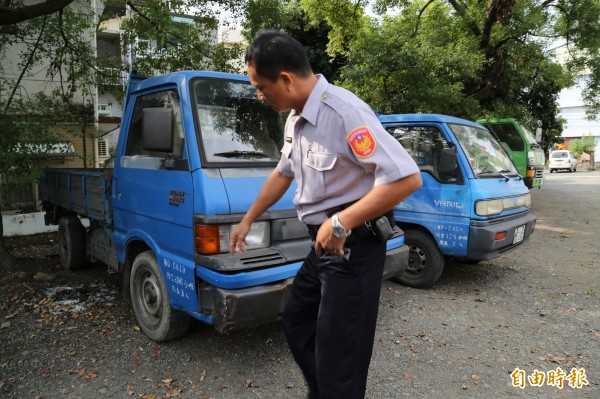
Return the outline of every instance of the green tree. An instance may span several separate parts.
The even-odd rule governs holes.
[[[149,40],[160,51],[153,51],[150,57],[134,57],[133,65],[123,64],[120,57],[97,58],[93,43],[95,30],[99,28],[101,20],[117,16],[111,10],[124,9],[124,2],[108,1],[104,3],[106,13],[97,16],[89,3],[66,0],[48,0],[32,5],[13,0],[6,0],[0,13],[0,56],[3,61],[0,66],[0,175],[15,181],[25,182],[34,180],[37,176],[31,165],[40,148],[60,140],[53,127],[70,123],[80,124],[84,129],[93,123],[93,93],[96,88],[109,89],[103,83],[114,76],[106,70],[129,71],[132,67],[147,75],[183,69],[209,69],[232,71],[237,68],[231,59],[242,52],[239,47],[219,45],[216,40],[217,21],[220,13],[227,12],[240,16],[245,4],[245,0],[178,0],[166,2],[153,0],[140,3],[127,3],[133,11],[133,16],[125,25],[125,46],[136,51],[140,50],[136,45],[139,38]],[[0,269],[13,268],[17,262],[6,250],[3,240],[3,226],[0,222]],[[9,191],[3,186],[0,210],[9,207]],[[35,88],[26,81],[34,75],[37,80],[45,81]],[[122,87],[112,93],[118,98],[122,98]]]
[[[243,25],[245,38],[250,42],[261,29],[277,29],[285,31],[301,42],[304,46],[312,68],[315,73],[321,73],[331,82],[338,80],[340,68],[347,62],[342,54],[336,54],[332,57],[328,56],[327,50],[331,28],[326,21],[311,24],[307,15],[302,8],[299,0],[250,0],[247,6]]]
[[[572,84],[574,75],[586,72],[590,78],[584,97],[593,111],[600,101],[600,23],[600,3],[596,0],[413,0],[342,0],[336,1],[302,0],[303,7],[312,22],[325,21],[331,23],[329,54],[343,53],[348,56],[348,65],[343,68],[341,84],[353,89],[375,106],[394,112],[441,112],[473,119],[485,116],[512,116],[522,120],[541,121],[549,143],[560,131],[561,122],[556,119],[556,98],[561,89]],[[545,49],[559,37],[568,40],[572,53],[565,69],[559,66]],[[362,10],[369,4],[383,17],[367,18]]]
[[[93,32],[92,19],[76,7],[66,7],[70,2],[63,2],[63,8],[52,8],[48,4],[57,2],[39,3],[47,7],[34,10],[27,7],[19,7],[7,1],[9,9],[20,15],[10,20],[0,18],[2,25],[0,29],[0,55],[3,60],[0,71],[0,173],[7,185],[3,187],[0,203],[0,210],[10,208],[10,189],[17,183],[23,184],[32,183],[37,177],[33,164],[35,157],[60,139],[53,127],[67,123],[80,123],[89,124],[93,119],[93,113],[86,103],[91,101],[91,88],[96,82],[94,49],[88,44],[89,32]],[[3,240],[3,226],[0,222],[0,270],[13,267],[17,264],[16,259],[7,252]],[[35,92],[25,83],[32,78],[45,78],[46,83],[38,86],[44,90]]]
[[[578,158],[584,153],[590,154],[590,164],[593,169],[595,162],[595,151],[596,143],[594,137],[590,135],[585,135],[580,139],[574,140],[570,142],[569,147],[569,151],[571,152]]]

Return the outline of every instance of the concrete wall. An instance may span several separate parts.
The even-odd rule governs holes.
[[[17,236],[38,234],[42,233],[57,232],[58,226],[54,225],[46,226],[44,220],[45,212],[34,212],[36,213],[7,215],[2,215],[2,220],[4,231],[4,236]],[[80,220],[85,228],[90,227],[89,219],[85,218]]]
[[[46,226],[44,222],[44,216],[45,212],[36,212],[36,213],[9,215],[2,215],[2,221],[4,229],[4,236],[13,236],[28,235],[52,232],[57,231],[57,226],[49,225],[51,226]]]

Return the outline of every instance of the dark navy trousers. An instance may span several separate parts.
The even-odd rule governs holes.
[[[313,248],[301,267],[291,287],[283,315],[283,323],[286,337],[293,356],[304,374],[309,390],[308,399],[355,399],[364,398],[368,371],[373,347],[385,255],[385,244],[370,239],[353,243],[345,251],[345,256],[317,256]]]

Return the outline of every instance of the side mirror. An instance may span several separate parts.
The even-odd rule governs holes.
[[[149,151],[172,153],[173,149],[174,121],[174,116],[172,108],[145,108],[143,112],[142,128],[143,146],[144,150]]]
[[[457,169],[457,153],[456,148],[445,148],[441,150],[439,163],[438,168],[438,174],[441,178],[448,179],[454,177]]]
[[[538,143],[541,143],[542,139],[542,129],[539,127],[537,127],[535,133],[535,138]]]

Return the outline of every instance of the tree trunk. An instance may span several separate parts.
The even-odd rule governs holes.
[[[0,219],[0,272],[9,271],[14,270],[17,264],[17,259],[12,255],[8,251],[5,246],[4,240],[4,236],[3,225],[1,218]]]

